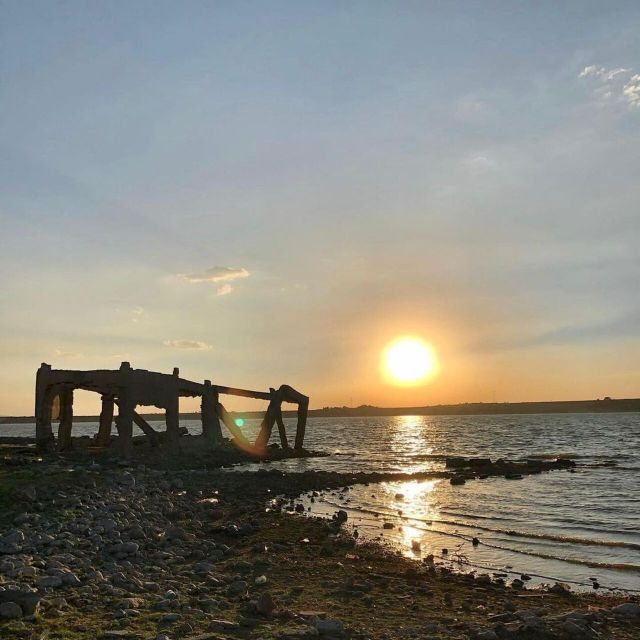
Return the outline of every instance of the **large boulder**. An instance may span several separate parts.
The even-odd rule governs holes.
[[[16,589],[6,589],[0,592],[0,605],[8,603],[13,603],[19,605],[24,615],[31,615],[35,614],[38,608],[41,598],[39,594],[33,591],[23,591]]]

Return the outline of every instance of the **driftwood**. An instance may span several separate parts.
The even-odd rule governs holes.
[[[44,362],[37,371],[35,408],[36,426],[36,442],[41,449],[56,448],[62,452],[72,448],[73,394],[76,389],[91,391],[101,394],[102,403],[96,445],[102,447],[110,446],[115,405],[119,406],[115,421],[118,448],[123,455],[130,456],[132,452],[133,424],[137,425],[148,438],[152,446],[159,446],[166,442],[167,446],[179,448],[179,397],[201,397],[202,435],[208,446],[216,447],[223,441],[221,421],[240,448],[260,455],[265,452],[275,423],[277,423],[281,446],[289,448],[281,407],[283,402],[298,404],[298,413],[295,440],[295,449],[303,449],[309,398],[287,385],[265,392],[215,385],[209,380],[199,383],[181,378],[176,367],[170,375],[139,369],[133,369],[128,362],[123,362],[118,370],[96,370],[86,371],[53,369]],[[268,400],[269,404],[255,443],[251,444],[219,400],[220,394]],[[135,409],[139,405],[159,407],[165,411],[166,432],[163,438]],[[53,435],[52,421],[55,414],[59,414],[57,443]]]

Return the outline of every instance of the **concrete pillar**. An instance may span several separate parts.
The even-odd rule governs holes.
[[[282,449],[288,449],[289,447],[285,426],[283,420],[281,405],[277,407],[276,418],[281,444]]]
[[[121,396],[118,405],[118,415],[115,422],[118,435],[118,448],[122,456],[126,458],[131,457],[133,448],[132,436],[133,428],[133,423],[134,405],[128,395]]]
[[[97,440],[97,445],[103,447],[109,446],[114,412],[114,396],[102,395],[102,406],[100,415],[99,428]]]
[[[115,422],[118,435],[118,447],[122,456],[127,457],[131,457],[133,450],[132,434],[133,432],[133,415],[135,408],[135,403],[132,395],[131,382],[131,376],[132,370],[129,362],[121,362],[120,371],[120,382],[119,386],[120,390],[118,398],[118,415]]]
[[[261,425],[261,427],[255,443],[255,448],[260,452],[265,451],[271,435],[273,427],[276,421],[281,402],[280,396],[281,395],[272,388],[270,389],[271,399]]]
[[[298,404],[297,419],[297,424],[295,442],[295,449],[302,449],[303,447],[306,425],[308,410],[308,398],[306,401],[302,401]]]
[[[60,400],[60,419],[58,431],[58,450],[62,451],[66,451],[70,449],[72,444],[71,435],[73,420],[73,388],[69,387],[63,387],[60,392],[59,396]]]
[[[179,436],[179,396],[177,388],[165,409],[165,418],[166,424],[167,442],[172,446],[178,446]]]
[[[220,443],[222,439],[222,432],[216,408],[218,404],[219,396],[217,391],[211,384],[210,380],[205,380],[201,404],[201,412],[202,430],[203,436],[213,444]]]
[[[54,444],[54,437],[51,422],[51,416],[52,404],[54,395],[48,383],[48,375],[51,370],[51,366],[43,362],[36,375],[35,408],[34,414],[36,422],[36,443],[39,450],[47,450],[52,448]]]

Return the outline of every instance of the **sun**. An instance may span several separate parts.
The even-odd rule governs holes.
[[[388,344],[383,351],[382,364],[383,373],[389,382],[398,385],[417,385],[434,377],[438,370],[438,363],[434,349],[430,344],[418,338],[410,337],[400,337]]]

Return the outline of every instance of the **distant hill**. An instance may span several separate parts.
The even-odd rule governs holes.
[[[416,415],[489,415],[514,414],[585,413],[640,412],[640,398],[626,399],[614,399],[606,397],[602,399],[575,401],[529,402],[511,403],[466,403],[450,405],[436,405],[416,407],[379,407],[368,405],[362,405],[358,407],[327,407],[309,411],[309,417],[354,417]],[[28,416],[20,417],[0,417],[0,424],[33,423],[35,418]],[[263,411],[236,412],[230,414],[251,418],[260,418],[264,415]],[[74,422],[90,422],[99,420],[97,416],[74,416]],[[164,413],[142,414],[146,420],[156,420],[163,419]],[[199,419],[199,413],[184,413],[179,415],[183,419]],[[295,415],[295,411],[282,411],[285,416]]]
[[[450,405],[437,405],[414,407],[399,407],[389,408],[364,405],[355,408],[345,407],[326,407],[322,409],[309,411],[309,415],[316,417],[348,417],[406,415],[485,415],[508,414],[588,413],[621,412],[640,412],[640,398],[630,399],[617,399],[605,398],[600,400],[529,402],[511,403],[466,403]]]

